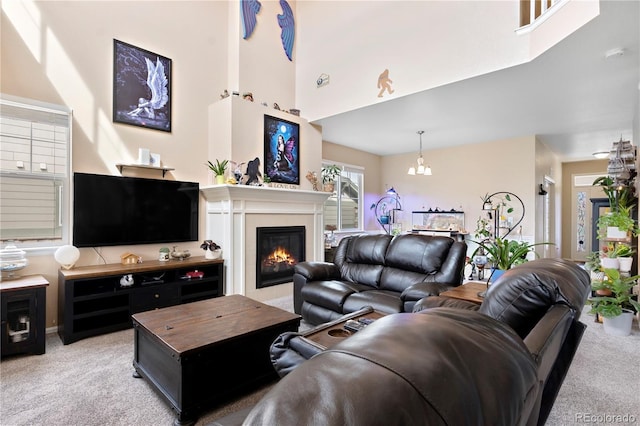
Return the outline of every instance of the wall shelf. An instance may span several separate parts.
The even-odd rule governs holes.
[[[162,175],[164,179],[166,172],[175,170],[173,169],[175,168],[161,167],[151,166],[147,165],[133,164],[122,164],[118,163],[120,164],[116,164],[116,166],[122,175],[122,170],[125,168],[141,169],[152,170],[157,170],[162,171]]]

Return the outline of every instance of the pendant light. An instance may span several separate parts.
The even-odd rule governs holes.
[[[416,132],[420,138],[420,147],[419,156],[417,160],[418,167],[412,166],[409,168],[408,173],[410,175],[417,175],[415,174],[424,175],[433,175],[430,167],[428,164],[425,168],[422,152],[422,134],[424,133],[423,129]]]

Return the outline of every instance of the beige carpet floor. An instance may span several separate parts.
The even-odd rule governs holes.
[[[112,425],[143,426],[172,425],[174,414],[144,380],[132,378],[133,330],[126,330],[82,340],[65,346],[55,334],[47,335],[47,353],[43,355],[25,355],[6,358],[0,362],[0,424],[4,426],[37,425],[48,426],[97,426]],[[582,321],[589,325],[547,424],[557,426],[591,423],[604,424],[640,424],[640,332],[636,322],[631,336],[617,337],[604,334],[601,324],[594,323],[593,318],[585,314]],[[195,425],[205,425],[220,417],[254,403],[267,391],[267,387],[244,397],[220,406],[202,415]],[[291,299],[278,299],[271,304],[291,310]],[[632,422],[616,422],[612,416],[634,416]]]

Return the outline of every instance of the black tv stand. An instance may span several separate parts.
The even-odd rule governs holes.
[[[217,297],[224,295],[223,260],[219,259],[213,260],[200,256],[183,260],[153,261],[130,265],[112,264],[82,267],[59,271],[58,296],[58,333],[65,345],[90,336],[107,333],[132,327],[131,315],[139,312]],[[119,283],[122,276],[132,274],[134,284],[129,286],[123,286]],[[202,278],[183,279],[187,273],[197,270],[203,273]]]
[[[141,283],[142,286],[157,284],[163,284],[164,282],[164,280],[143,280]]]

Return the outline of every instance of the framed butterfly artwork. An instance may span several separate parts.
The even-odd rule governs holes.
[[[264,120],[264,176],[269,178],[271,182],[300,185],[300,133],[299,124],[288,121],[283,119],[265,115]]]

